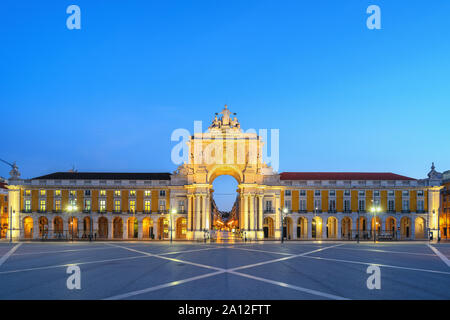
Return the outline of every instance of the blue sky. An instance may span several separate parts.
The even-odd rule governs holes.
[[[74,165],[80,171],[172,171],[177,168],[170,160],[171,132],[178,127],[193,130],[193,120],[203,120],[206,126],[225,103],[236,112],[243,128],[280,128],[280,171],[388,171],[419,178],[424,177],[433,160],[441,171],[450,169],[449,127],[450,59],[450,1],[378,1],[349,0],[343,1],[248,1],[8,1],[2,1],[0,13],[0,102],[4,136],[0,158],[17,162],[23,177],[28,178],[55,171],[66,171]],[[71,3],[81,7],[81,30],[67,30],[66,25],[66,9]],[[380,5],[382,30],[366,29],[366,8],[371,4]],[[9,167],[0,165],[0,175],[8,177]]]

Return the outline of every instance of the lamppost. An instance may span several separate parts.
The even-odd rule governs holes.
[[[170,212],[170,243],[172,243],[172,239],[173,239],[172,235],[173,231],[173,215],[176,214],[177,211],[176,208],[172,208]]]
[[[278,208],[280,213],[280,219],[281,221],[280,225],[281,239],[281,243],[285,242],[284,241],[284,222],[285,216],[288,212],[288,209],[286,208],[280,209],[282,208]]]
[[[68,208],[69,213],[70,211],[71,216],[71,220],[70,224],[71,228],[71,233],[72,241],[73,243],[73,212],[77,210],[77,207],[74,205],[69,205]]]
[[[381,208],[382,207],[373,205],[371,209],[371,211],[373,214],[373,223],[374,239],[374,244],[376,241],[376,223],[377,225],[376,218],[376,214],[377,212],[381,212]]]

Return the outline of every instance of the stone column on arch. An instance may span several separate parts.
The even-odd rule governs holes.
[[[199,194],[196,194],[195,197],[195,231],[200,231],[201,229],[200,225],[201,223],[201,210],[200,201],[201,199]]]

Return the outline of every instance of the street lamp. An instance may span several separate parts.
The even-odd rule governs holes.
[[[280,231],[281,233],[281,243],[285,242],[284,241],[284,222],[285,216],[288,212],[288,210],[286,207],[282,209],[280,208],[278,208],[280,213],[281,223]]]
[[[376,214],[377,212],[381,212],[381,207],[379,206],[372,206],[371,211],[373,214],[373,219],[374,223],[373,224],[374,228],[373,226],[374,232],[374,244],[376,241],[376,223],[377,225],[376,218]]]
[[[172,243],[172,239],[173,239],[172,235],[173,231],[173,215],[176,214],[177,211],[176,208],[172,208],[170,212],[170,243]]]
[[[72,242],[73,240],[73,212],[77,210],[77,207],[74,205],[69,205],[67,209],[71,214],[71,220],[70,224],[71,226],[71,230]]]

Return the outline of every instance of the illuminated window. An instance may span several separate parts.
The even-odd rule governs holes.
[[[90,211],[91,209],[91,201],[90,199],[86,199],[84,202],[84,208],[86,211]]]
[[[106,201],[104,200],[100,200],[99,203],[99,211],[101,212],[105,212],[106,210]]]
[[[136,195],[136,191],[134,190],[130,190],[129,194],[131,198],[132,197],[135,197]]]
[[[55,190],[55,196],[57,197],[61,196],[61,190]]]
[[[144,205],[144,209],[146,212],[150,212],[151,210],[151,204],[150,200],[145,200]]]
[[[119,190],[115,190],[114,193],[115,198],[116,197],[120,197],[121,195],[121,191]]]
[[[119,200],[115,200],[114,203],[114,211],[116,212],[120,212],[121,210],[121,201]]]
[[[26,212],[31,212],[31,200],[25,200],[24,208]]]
[[[69,200],[69,205],[73,207],[75,207],[77,203],[77,200],[72,198],[72,199]]]
[[[45,196],[46,194],[46,190],[41,189],[40,192],[40,196]]]
[[[132,199],[129,203],[129,208],[130,212],[135,212],[136,206],[136,202],[133,200]]]
[[[41,212],[45,212],[46,210],[46,200],[40,200],[39,205],[39,211]]]
[[[75,197],[76,195],[76,191],[75,190],[71,190],[70,189],[69,194],[71,197]]]
[[[106,190],[100,190],[100,196],[106,196]]]
[[[144,193],[145,198],[146,197],[150,197],[151,195],[151,191],[149,190],[145,190]]]
[[[60,211],[61,209],[61,200],[55,200],[55,209],[56,211]]]
[[[31,196],[31,190],[24,190],[24,195],[27,196]]]
[[[159,203],[159,208],[160,212],[164,212],[165,210],[165,202],[164,200],[160,200]]]

